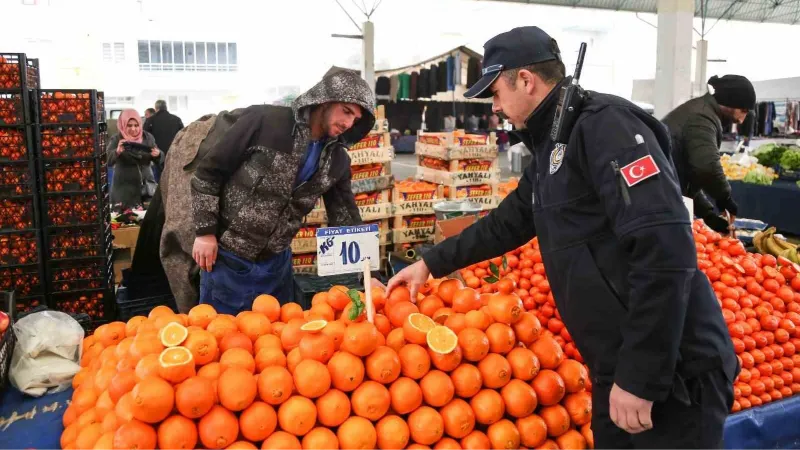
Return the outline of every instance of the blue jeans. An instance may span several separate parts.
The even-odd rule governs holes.
[[[216,263],[211,272],[201,272],[200,295],[200,302],[212,305],[218,313],[236,315],[240,312],[251,309],[254,299],[260,294],[270,294],[277,298],[281,304],[294,301],[294,284],[291,257],[291,249],[287,249],[283,252],[265,261],[255,263],[241,258],[219,247]]]

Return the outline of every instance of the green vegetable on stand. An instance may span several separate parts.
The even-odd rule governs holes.
[[[742,181],[746,183],[756,184],[761,185],[771,185],[773,180],[766,172],[764,169],[759,167],[751,170],[745,175]]]
[[[780,162],[781,167],[786,170],[796,170],[800,169],[800,150],[792,148],[790,148],[785,151],[781,157]]]
[[[766,144],[757,148],[753,155],[758,159],[759,164],[768,167],[773,167],[779,164],[783,155],[789,148],[775,144]]]

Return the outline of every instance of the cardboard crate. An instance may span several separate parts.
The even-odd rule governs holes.
[[[438,184],[454,187],[470,186],[488,184],[495,184],[499,182],[499,171],[495,170],[491,171],[459,172],[452,172],[432,169],[425,167],[417,167],[416,175],[418,179]]]
[[[396,189],[393,190],[393,202],[396,217],[415,215],[425,215],[434,214],[433,205],[437,202],[445,199],[444,190],[444,186],[440,185],[430,191],[410,192],[401,192]]]
[[[311,224],[305,223],[298,231],[291,243],[292,254],[302,254],[316,252],[317,241],[316,238],[316,230],[326,226],[326,224]]]
[[[317,256],[316,251],[312,253],[306,253],[302,254],[292,255],[292,259],[293,271],[296,274],[316,274],[316,258]]]
[[[130,226],[128,227],[121,227],[112,231],[114,238],[113,243],[115,248],[135,248],[140,230],[140,226]]]
[[[351,189],[354,194],[366,193],[385,190],[392,187],[394,180],[393,176],[389,174],[384,175],[371,178],[366,178],[351,181]]]
[[[309,214],[305,216],[305,223],[310,224],[323,224],[327,223],[327,214],[324,208],[320,209],[316,209],[312,210]]]
[[[349,151],[348,154],[351,160],[351,166],[355,166],[367,164],[380,163],[390,163],[394,158],[394,149],[390,145],[385,147],[377,148],[367,148]]]
[[[460,131],[441,133],[422,133],[418,135],[418,139],[415,145],[415,153],[444,160],[463,159],[493,159],[498,157],[498,149],[495,132],[488,135],[476,135],[466,134]]]
[[[499,171],[498,158],[472,159],[459,159],[445,160],[423,155],[418,155],[418,166],[430,169],[452,172],[476,172]]]
[[[365,225],[370,224],[377,224],[379,228],[379,245],[382,247],[392,243],[392,231],[390,227],[390,219],[386,219],[377,220],[371,221],[365,221]]]
[[[392,216],[394,212],[391,200],[391,190],[388,189],[371,193],[361,193],[357,195],[356,202],[359,209],[362,221],[372,221],[386,219]]]
[[[392,242],[396,245],[410,243],[432,241],[434,234],[434,226],[429,227],[413,228],[394,228],[392,231]]]

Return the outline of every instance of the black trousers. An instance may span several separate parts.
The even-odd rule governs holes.
[[[733,403],[733,388],[732,383],[721,368],[690,378],[677,380],[671,394],[665,401],[654,403],[652,411],[653,429],[644,432],[631,435],[615,425],[609,415],[609,397],[612,384],[596,380],[592,391],[593,413],[591,426],[596,448],[630,449],[639,448],[695,448],[716,449],[723,448],[723,427]]]

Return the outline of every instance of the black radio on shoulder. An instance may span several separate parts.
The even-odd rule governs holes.
[[[584,60],[587,44],[581,43],[577,62],[574,74],[571,81],[568,85],[561,88],[560,92],[554,120],[550,135],[552,140],[556,143],[567,144],[573,127],[581,110],[586,94],[579,84],[579,80]]]

